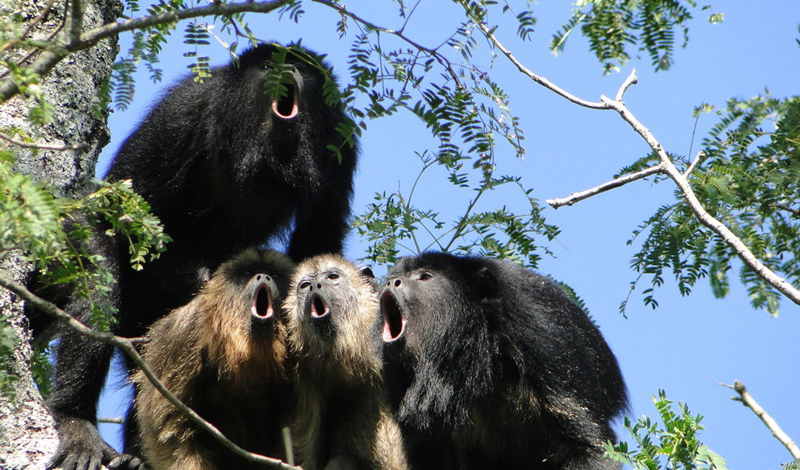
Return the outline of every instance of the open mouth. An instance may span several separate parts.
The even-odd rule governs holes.
[[[272,111],[278,118],[289,120],[297,116],[299,112],[299,97],[297,82],[292,78],[291,80],[284,83],[287,93],[279,99],[272,101]]]
[[[395,297],[388,289],[381,297],[380,302],[380,306],[383,317],[383,338],[384,342],[391,342],[397,340],[403,335],[405,328],[406,320],[403,316],[398,303]]]
[[[254,302],[251,308],[251,313],[254,318],[263,320],[270,318],[274,315],[273,300],[267,285],[265,282],[260,284],[257,288]]]
[[[311,301],[310,308],[310,312],[311,318],[317,319],[327,317],[330,313],[330,309],[328,305],[321,296],[317,294],[313,294]]]

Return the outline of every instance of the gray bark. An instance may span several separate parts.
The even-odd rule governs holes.
[[[55,108],[53,122],[43,128],[34,128],[27,120],[30,100],[21,95],[0,106],[0,133],[16,127],[36,141],[56,145],[87,144],[86,151],[52,151],[12,148],[17,160],[17,170],[50,185],[58,196],[72,196],[92,179],[100,150],[108,143],[107,113],[96,119],[91,112],[96,102],[97,88],[110,75],[110,68],[118,52],[116,39],[101,42],[98,46],[74,55],[61,62],[52,73],[39,82]],[[9,470],[42,469],[57,447],[57,439],[52,420],[32,379],[29,366],[31,357],[30,334],[22,310],[22,303],[7,291],[0,289],[0,312],[10,316],[10,323],[17,338],[17,346],[8,369],[20,378],[15,382],[16,398],[14,402],[0,397],[0,468]],[[84,29],[90,29],[114,20],[121,14],[118,0],[84,0]],[[65,17],[66,1],[57,0],[49,14],[32,29],[31,37],[45,41],[58,30]],[[47,0],[5,0],[1,8],[3,16],[19,12],[27,23],[33,21],[45,7]],[[24,282],[32,267],[21,261],[17,253],[7,252],[0,257],[0,269],[15,280]],[[26,51],[12,51],[16,59],[23,57]]]

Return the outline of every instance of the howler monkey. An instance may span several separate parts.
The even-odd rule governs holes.
[[[594,470],[618,468],[614,462],[602,458],[604,441],[616,438],[610,423],[627,405],[626,390],[616,359],[593,322],[559,288],[542,276],[511,263],[483,257],[461,257],[433,252],[402,260],[390,271],[388,282],[381,295],[384,376],[390,405],[401,428],[412,469],[485,469],[489,468]]]
[[[281,308],[294,264],[279,252],[250,249],[222,264],[193,300],[153,324],[147,335],[150,341],[144,345],[143,357],[158,379],[175,395],[239,446],[249,451],[285,460],[281,434],[291,406],[291,366],[288,362],[286,343],[287,330]],[[263,468],[236,457],[174,406],[151,384],[141,370],[132,376],[137,392],[132,413],[138,424],[143,457],[154,470],[188,470],[259,469]]]
[[[289,339],[290,350],[297,360],[296,393],[298,399],[292,426],[292,437],[299,463],[305,470],[330,469],[351,469],[398,470],[407,468],[397,425],[387,407],[381,391],[380,358],[377,353],[377,321],[378,307],[376,287],[372,276],[338,255],[321,255],[302,262],[296,270],[286,303],[290,334]]]
[[[119,268],[118,285],[110,300],[120,311],[112,332],[127,337],[141,336],[147,326],[174,308],[186,304],[217,266],[238,252],[290,232],[288,254],[295,262],[316,253],[340,251],[346,233],[357,153],[354,136],[345,139],[336,129],[346,120],[343,103],[329,101],[328,68],[319,55],[297,46],[281,47],[271,44],[262,44],[243,53],[237,63],[214,68],[200,83],[190,76],[169,89],[122,146],[105,178],[110,181],[132,178],[134,189],[145,198],[173,240],[166,253],[139,272],[130,268],[127,242],[109,239],[101,226],[93,242],[108,262]],[[113,349],[68,330],[62,336],[56,352],[57,362],[54,389],[49,404],[55,418],[60,442],[50,467],[61,466],[69,470],[95,470],[101,462],[126,466],[130,456],[119,456],[101,440],[95,426],[97,403]],[[275,67],[281,67],[285,94],[281,99],[273,99]],[[87,312],[72,300],[66,309],[80,319],[87,320]],[[135,440],[126,439],[126,453],[137,453]],[[127,428],[128,438],[136,434]],[[337,156],[332,148],[342,150]]]

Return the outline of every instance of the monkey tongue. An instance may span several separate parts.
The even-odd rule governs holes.
[[[405,328],[406,320],[401,311],[398,303],[395,297],[388,289],[381,297],[380,302],[381,311],[384,319],[383,332],[383,338],[384,342],[391,342],[397,340],[403,335]]]

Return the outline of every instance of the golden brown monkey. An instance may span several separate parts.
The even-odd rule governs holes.
[[[378,302],[373,276],[338,255],[321,255],[306,260],[298,265],[285,303],[288,316],[290,349],[296,357],[296,393],[298,398],[292,423],[292,435],[297,459],[304,470],[363,469],[401,470],[407,468],[399,430],[385,403],[382,392],[381,362],[375,348],[378,339]]]
[[[281,307],[294,266],[288,258],[278,252],[250,249],[222,264],[193,300],[156,322],[149,331],[150,342],[145,345],[143,355],[146,362],[169,390],[238,445],[249,451],[276,458],[284,458],[281,429],[286,423],[291,403],[291,366],[287,361],[287,331]],[[203,470],[264,468],[237,458],[170,403],[155,388],[139,370],[132,378],[138,393],[133,405],[144,456],[154,470]]]

